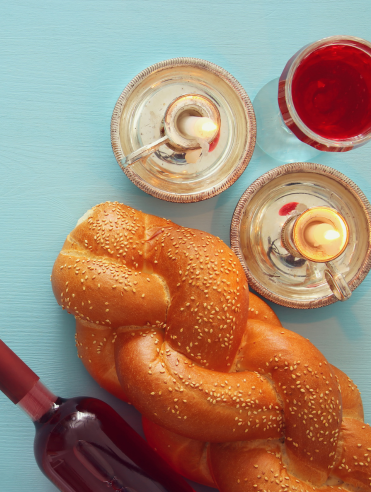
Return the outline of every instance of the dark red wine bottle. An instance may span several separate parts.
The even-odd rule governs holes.
[[[36,460],[42,472],[63,492],[109,492],[110,490],[118,492],[194,492],[191,486],[168,466],[144,440],[108,404],[95,398],[83,397],[64,399],[53,394],[41,383],[38,376],[15,354],[0,339],[0,388],[11,400],[25,411],[34,422],[36,430],[34,448]]]

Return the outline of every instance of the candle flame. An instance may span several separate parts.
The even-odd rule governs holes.
[[[217,127],[217,126],[214,122],[211,121],[203,123],[202,127],[202,131],[206,132],[210,132],[214,131]]]
[[[330,230],[325,232],[324,236],[326,240],[330,240],[331,241],[339,238],[340,237],[340,233],[338,231],[334,230]]]

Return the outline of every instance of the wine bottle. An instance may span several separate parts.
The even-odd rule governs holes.
[[[34,445],[35,458],[42,472],[63,492],[109,492],[110,490],[118,492],[194,492],[191,486],[165,463],[140,435],[136,433],[108,404],[95,398],[83,397],[64,399],[53,394],[43,385],[38,376],[0,339],[0,388],[11,401],[23,409],[35,424],[36,431]]]

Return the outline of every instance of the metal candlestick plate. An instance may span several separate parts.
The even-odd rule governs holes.
[[[158,198],[175,202],[194,202],[206,199],[216,195],[226,189],[238,179],[250,161],[255,146],[256,132],[255,116],[250,100],[241,85],[225,70],[209,62],[193,58],[176,58],[159,63],[148,68],[136,76],[127,86],[116,103],[111,122],[111,137],[112,147],[117,161],[131,181],[144,191]],[[187,161],[186,151],[180,149],[169,142],[162,145],[149,155],[127,166],[126,157],[144,147],[149,146],[164,137],[165,115],[169,114],[166,109],[178,98],[187,95],[199,95],[210,100],[217,109],[220,116],[220,132],[211,144],[208,152],[204,150],[200,159],[196,162]]]
[[[283,245],[281,239],[282,227],[291,215],[303,212],[307,208],[323,206],[335,209],[345,218],[349,228],[349,242],[344,252],[332,262],[336,268],[343,276],[352,291],[361,283],[371,268],[371,206],[361,190],[349,179],[338,171],[323,165],[311,163],[294,163],[278,167],[268,172],[256,180],[243,194],[235,210],[231,225],[231,245],[242,264],[251,287],[266,298],[274,302],[288,307],[305,309],[326,306],[338,300],[329,287],[325,277],[326,266],[322,263],[317,263],[293,256]]]

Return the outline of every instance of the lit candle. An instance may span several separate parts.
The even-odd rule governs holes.
[[[304,237],[307,242],[314,247],[322,249],[325,253],[331,256],[335,255],[341,247],[341,235],[331,224],[324,222],[315,221],[308,224],[304,231]]]
[[[179,119],[178,123],[178,127],[181,132],[186,136],[195,138],[208,139],[214,136],[217,126],[211,119],[207,117],[193,116],[188,115]]]
[[[316,247],[323,246],[329,244],[340,237],[340,233],[331,225],[325,222],[311,222],[306,228],[304,234],[305,238],[312,246]]]
[[[327,207],[317,207],[304,211],[296,220],[293,229],[293,240],[296,248],[299,254],[310,260],[320,262],[327,262],[339,256],[344,250],[348,242],[349,234],[347,224],[345,220],[339,213],[332,209]]]

